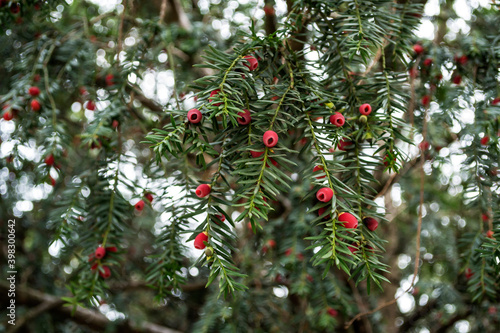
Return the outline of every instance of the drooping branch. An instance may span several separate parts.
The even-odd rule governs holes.
[[[30,312],[32,319],[46,311],[54,312],[61,316],[80,324],[99,331],[103,331],[110,326],[115,326],[118,331],[136,333],[181,333],[179,331],[149,322],[135,323],[130,320],[125,320],[120,322],[116,321],[111,321],[105,316],[99,312],[81,307],[77,307],[72,315],[73,308],[63,306],[64,302],[58,297],[44,293],[28,287],[17,286],[16,291],[16,300],[17,304],[32,305],[36,307]],[[8,283],[1,281],[0,286],[1,294],[6,294],[9,289]]]

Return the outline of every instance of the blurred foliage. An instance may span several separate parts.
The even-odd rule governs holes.
[[[0,210],[2,254],[7,259],[7,220],[16,219],[16,262],[19,291],[33,289],[62,298],[77,312],[78,305],[101,311],[109,320],[106,331],[147,331],[147,322],[185,332],[406,332],[499,331],[498,300],[500,268],[499,145],[500,94],[498,80],[500,14],[498,5],[469,3],[470,20],[455,1],[441,1],[437,16],[424,16],[425,2],[375,0],[283,1],[124,1],[120,4],[92,1],[0,1],[0,102],[4,119],[0,120]],[[28,332],[85,332],[106,330],[51,308],[30,318],[35,300],[20,296],[16,314]],[[422,214],[420,272],[412,289],[419,210]],[[391,305],[344,327],[355,315],[390,301],[408,289],[398,306]],[[417,39],[415,33],[422,22],[435,25],[434,40]],[[352,213],[359,225],[353,231],[338,220],[342,212]],[[261,143],[264,132],[275,130],[280,141],[272,148]],[[194,250],[193,239],[202,232],[209,234],[205,251]],[[187,111],[196,107],[204,118],[198,125],[187,122]],[[318,189],[332,188],[333,199],[322,203],[315,198]],[[201,199],[194,192],[199,184],[211,184],[211,194]],[[373,232],[362,222],[365,217],[375,217],[380,226]],[[328,120],[339,111],[346,123],[339,128]],[[358,107],[369,102],[373,112],[363,119]],[[425,175],[423,206],[419,208],[421,175]],[[242,125],[240,111],[249,110],[251,123]],[[104,258],[95,257],[98,246],[107,249]],[[253,57],[258,64],[254,69],[247,57]],[[7,272],[7,260],[2,260],[2,271]]]

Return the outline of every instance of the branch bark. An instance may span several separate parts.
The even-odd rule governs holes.
[[[49,311],[73,321],[77,323],[102,332],[111,326],[115,326],[119,332],[142,333],[181,333],[179,331],[149,322],[135,323],[129,319],[121,322],[115,321],[111,321],[105,316],[99,312],[81,307],[77,307],[72,316],[72,308],[63,306],[64,302],[58,297],[41,292],[32,288],[17,286],[16,291],[16,300],[17,304],[32,305],[36,307],[30,311],[32,319],[44,312]],[[9,284],[0,280],[0,289],[3,295],[9,290]],[[12,326],[8,332],[15,332],[15,326]]]

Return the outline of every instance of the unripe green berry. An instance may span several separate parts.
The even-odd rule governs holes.
[[[213,254],[213,248],[211,247],[207,247],[205,250],[205,254],[207,257],[211,257]]]
[[[363,115],[361,115],[358,120],[358,122],[362,124],[366,124],[368,119],[367,120],[367,116]]]

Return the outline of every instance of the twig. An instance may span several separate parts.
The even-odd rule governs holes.
[[[18,332],[23,326],[43,313],[63,305],[64,301],[60,299],[56,299],[54,300],[49,300],[45,301],[32,309],[25,315],[17,321],[15,326],[11,326],[11,328],[6,332],[11,333]]]
[[[48,294],[42,292],[32,288],[18,286],[16,289],[16,302],[19,304],[35,304],[37,305],[46,303],[48,308],[50,303],[54,305],[45,311],[50,310],[67,319],[98,331],[103,332],[114,324],[119,332],[142,333],[182,333],[173,329],[148,322],[135,323],[130,320],[126,320],[121,322],[117,321],[111,321],[104,315],[97,311],[81,307],[77,307],[72,314],[73,307],[61,306],[65,303],[58,297]],[[3,293],[9,290],[9,283],[0,280],[0,291]],[[40,307],[37,311],[42,311]]]
[[[164,20],[166,12],[167,4],[167,0],[162,0],[160,11],[159,22],[162,22]]]
[[[126,7],[127,1],[125,0],[122,1],[123,5],[123,9],[121,15],[120,21],[118,34],[117,49],[117,65],[119,65],[120,61],[120,54],[122,50],[123,31],[123,27],[126,9]]]
[[[364,303],[360,294],[353,280],[348,277],[347,280],[350,287],[353,292],[355,300],[357,304],[359,309],[362,311],[367,311],[365,303]],[[371,325],[369,321],[366,317],[363,317],[363,323],[365,327],[367,333],[373,333]]]

